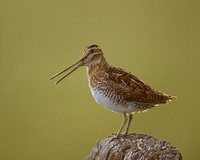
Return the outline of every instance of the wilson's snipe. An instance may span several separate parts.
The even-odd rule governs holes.
[[[127,119],[127,113],[129,116],[128,124],[124,133],[126,135],[128,131],[132,118],[132,113],[134,112],[143,111],[153,107],[159,104],[163,104],[176,98],[173,96],[168,96],[167,94],[157,91],[153,89],[138,78],[134,75],[119,68],[109,65],[106,61],[103,54],[102,49],[98,45],[94,44],[89,46],[84,50],[82,58],[72,65],[59,73],[50,78],[52,79],[56,77],[62,73],[72,68],[72,70],[58,81],[57,80],[56,85],[58,83],[78,68],[82,66],[86,66],[90,89],[97,103],[113,111],[123,114],[124,118],[123,122],[117,134],[119,136],[126,123]]]

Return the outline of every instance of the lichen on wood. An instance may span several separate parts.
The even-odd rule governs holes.
[[[163,140],[159,141],[153,137],[143,134],[129,133],[131,134],[129,134],[125,136],[120,136],[119,138],[115,138],[115,134],[111,134],[108,138],[104,139],[99,142],[96,143],[91,152],[86,158],[86,160],[182,160],[182,156],[180,152],[179,152],[177,148],[169,144],[167,141]]]

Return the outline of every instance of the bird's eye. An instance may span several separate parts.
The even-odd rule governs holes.
[[[99,56],[99,54],[94,55],[91,59],[92,60],[93,60]]]
[[[96,49],[91,49],[90,51],[92,54],[95,50]]]

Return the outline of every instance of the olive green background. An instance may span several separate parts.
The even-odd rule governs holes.
[[[68,66],[81,57],[83,50],[87,45],[96,43],[101,46],[109,63],[130,71],[156,89],[178,97],[176,101],[152,109],[147,112],[134,114],[133,121],[130,129],[132,132],[148,134],[160,139],[165,139],[180,150],[184,158],[192,160],[199,159],[200,111],[199,101],[200,95],[200,67],[199,63],[200,57],[200,1],[186,0],[131,0],[127,1],[107,0],[86,0],[82,1],[56,0],[0,0],[0,7],[0,114],[0,160],[51,160],[84,159],[98,140],[105,138],[110,134],[118,130],[122,121],[122,115],[115,113],[103,108],[95,102],[89,90],[86,73],[86,68],[82,67],[71,75],[58,85],[54,85],[54,81],[48,80],[51,76]]]

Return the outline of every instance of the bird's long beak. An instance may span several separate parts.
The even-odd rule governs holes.
[[[82,66],[83,66],[84,62],[83,63],[84,57],[83,57],[76,62],[67,68],[60,72],[51,77],[50,80],[51,80],[63,73],[72,68],[73,68],[70,72],[65,75],[59,80],[54,84],[57,84],[69,75],[77,69]]]

